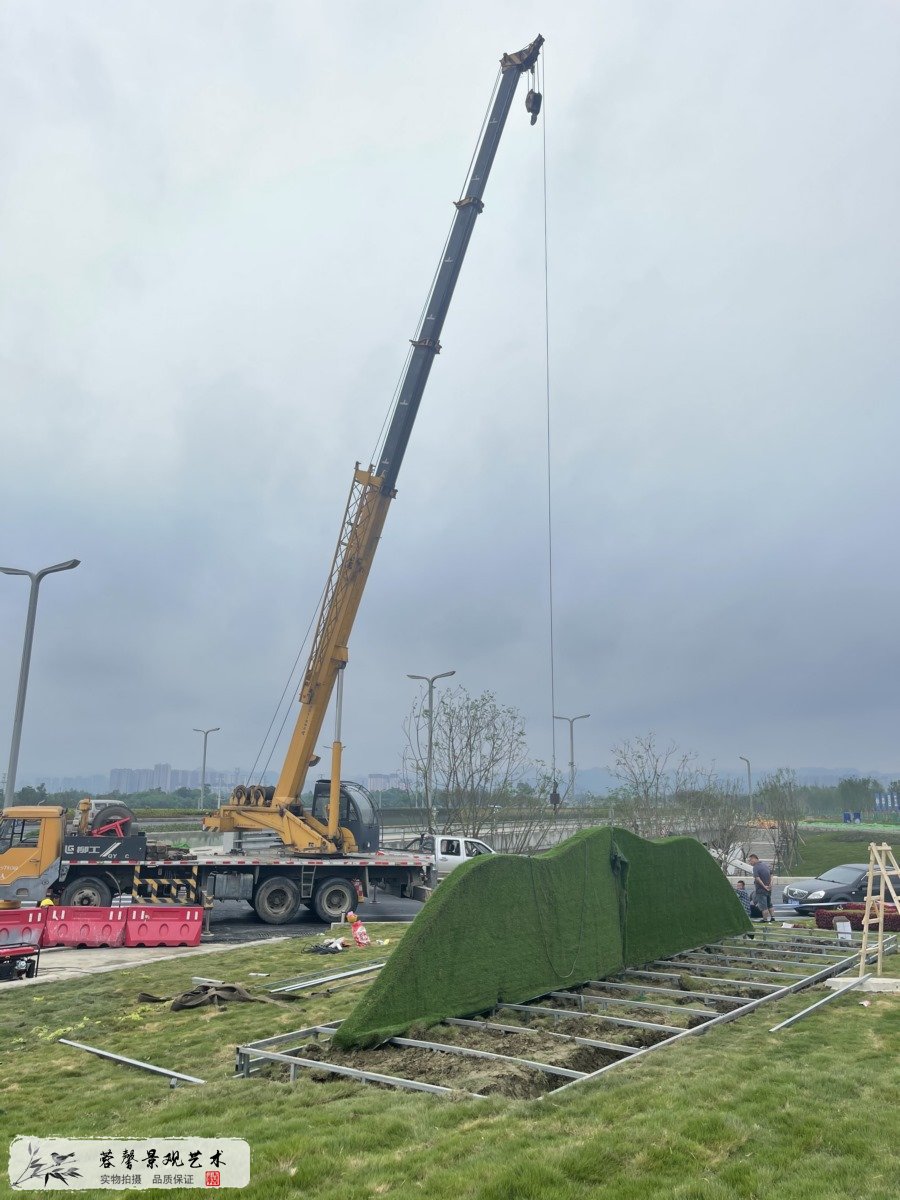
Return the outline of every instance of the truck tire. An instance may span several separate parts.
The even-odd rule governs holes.
[[[124,835],[128,836],[134,819],[134,813],[127,806],[120,804],[113,804],[102,807],[91,820],[90,827],[93,831],[115,823],[121,823]]]
[[[76,879],[65,886],[61,896],[61,906],[85,906],[106,907],[110,905],[112,897],[112,892],[109,886],[102,879],[87,876]]]
[[[275,925],[284,924],[294,919],[300,904],[299,888],[295,882],[288,877],[274,876],[265,880],[257,887],[253,899],[253,906],[259,918],[266,923]]]
[[[329,923],[340,920],[343,915],[354,908],[358,902],[356,890],[350,881],[339,877],[333,877],[323,881],[316,889],[313,898],[313,909],[320,920]]]

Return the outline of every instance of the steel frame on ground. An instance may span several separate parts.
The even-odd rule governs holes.
[[[743,1003],[744,998],[717,993],[700,992],[647,984],[621,982],[617,980],[591,980],[585,986],[600,988],[617,991],[634,992],[641,994],[649,993],[683,998],[700,999],[713,1003],[730,1003],[738,1005]]]
[[[586,995],[581,991],[545,993],[534,1000],[559,1000],[578,1003],[580,1008],[558,1008],[551,1005],[500,1003],[484,1020],[449,1018],[444,1025],[508,1033],[539,1033],[554,1040],[565,1040],[618,1054],[619,1058],[590,1073],[532,1059],[431,1040],[399,1037],[390,1038],[383,1044],[430,1050],[436,1053],[496,1061],[566,1079],[564,1083],[543,1094],[542,1099],[601,1076],[616,1067],[755,1011],[758,1007],[808,987],[831,976],[841,974],[860,962],[859,947],[847,955],[827,962],[812,973],[760,972],[749,968],[733,967],[733,978],[705,980],[765,993],[751,999],[628,982],[626,976],[674,980],[695,973],[696,965],[682,952],[651,966],[685,968],[677,971],[626,970],[613,979],[587,981],[581,988],[597,987],[707,999],[737,1005],[725,1013],[677,1005]],[[331,1037],[341,1022],[332,1022],[296,1030],[236,1048],[236,1073],[248,1078],[268,1061],[288,1066],[291,1082],[296,1081],[298,1069],[312,1070],[398,1088],[441,1094],[482,1098],[482,1094],[298,1056],[291,1047],[315,1037]],[[643,1049],[591,1038],[493,1021],[490,1017],[504,1010],[559,1020],[596,1020],[612,1026],[656,1032],[663,1035],[659,1041]],[[614,1006],[710,1018],[690,1027],[673,1026],[663,1022],[611,1016],[605,1011],[584,1012],[585,1003],[600,1009]],[[780,974],[789,984],[762,983],[754,976]],[[802,963],[802,938],[800,947],[785,957],[785,963]],[[897,937],[891,936],[885,949],[896,951]]]
[[[772,974],[779,973],[779,969],[787,965],[795,964],[810,963],[814,962],[804,956],[800,958],[783,954],[781,958],[772,958],[760,956],[740,955],[725,955],[702,951],[696,951],[682,956],[674,961],[692,963],[706,963],[712,965],[723,965],[727,970],[732,968],[727,964],[745,964],[749,967],[754,965],[763,967],[767,965],[774,968],[768,972],[764,970],[758,973],[765,974]]]
[[[734,977],[729,978],[708,976],[687,969],[676,972],[666,972],[658,970],[636,970],[629,969],[623,974],[627,977],[647,978],[651,980],[656,979],[680,979],[686,975],[691,975],[704,981],[718,985],[729,985],[739,987],[754,988],[760,991],[770,991],[779,990],[779,985]]]

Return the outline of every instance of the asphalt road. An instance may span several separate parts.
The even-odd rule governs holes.
[[[296,921],[282,925],[267,925],[258,919],[248,903],[240,901],[217,902],[212,909],[210,929],[216,940],[224,944],[259,941],[274,936],[289,936],[298,937],[311,936],[330,929],[330,925],[321,921],[304,907]],[[367,902],[360,904],[356,910],[363,922],[390,921],[410,922],[423,905],[417,901],[380,895],[376,903]]]
[[[248,903],[240,901],[227,901],[214,904],[211,916],[211,929],[217,941],[226,944],[258,941],[275,936],[306,937],[325,931],[331,928],[304,907],[295,922],[280,926],[266,925],[258,919]],[[366,902],[359,905],[357,910],[363,922],[390,921],[410,922],[422,907],[421,902],[389,896],[379,895],[377,903]],[[776,900],[775,913],[778,920],[791,920],[797,913],[791,906],[779,904]],[[780,897],[783,884],[793,881],[793,877],[779,877],[774,896]]]

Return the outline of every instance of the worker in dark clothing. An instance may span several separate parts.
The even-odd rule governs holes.
[[[756,854],[751,854],[748,859],[753,871],[754,889],[752,901],[760,910],[765,923],[774,923],[774,916],[771,897],[772,885],[772,878],[771,869],[768,864],[762,862]]]

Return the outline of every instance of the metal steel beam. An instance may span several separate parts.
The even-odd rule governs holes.
[[[805,960],[800,956],[795,956],[776,958],[726,955],[697,951],[680,957],[674,961],[692,963],[727,964],[748,964],[748,971],[753,964],[762,965],[767,964],[779,969],[792,965],[803,965]],[[761,974],[773,974],[773,971],[762,971]],[[745,969],[741,966],[735,969]]]
[[[306,1059],[270,1051],[251,1051],[260,1058],[292,1067],[301,1067],[325,1072],[358,1080],[374,1082],[409,1090],[423,1091],[442,1095],[459,1094],[458,1090],[443,1086],[431,1084],[335,1064]],[[461,1093],[477,1098],[485,1098],[479,1093]],[[238,1051],[249,1051],[251,1047],[239,1047]]]
[[[742,976],[760,976],[767,977],[776,974],[786,977],[805,978],[806,972],[793,973],[777,970],[757,970],[750,968],[739,967],[731,968],[725,967],[721,964],[710,963],[705,965],[700,961],[692,959],[687,961],[689,969],[687,973],[706,970],[706,969],[723,971],[732,970]],[[652,967],[658,966],[663,967],[675,965],[680,965],[680,961],[673,964],[671,958],[661,960],[655,960],[648,965]]]
[[[791,1017],[771,1028],[769,1032],[773,1033],[785,1028],[801,1020],[815,1010],[827,1004],[857,987],[872,977],[871,973],[867,973],[862,976],[857,977],[847,985],[834,991]]]
[[[583,1078],[587,1073],[527,1059],[462,1046],[401,1037],[389,1038],[389,1044],[404,1047],[430,1050],[434,1052],[499,1061],[540,1071],[549,1074],[572,1079]]]
[[[598,1020],[608,1024],[624,1027],[672,1033],[681,1032],[680,1027],[669,1026],[661,1023],[645,1022],[637,1020],[611,1017],[604,1014],[587,1013],[573,1009],[559,1009],[551,1007],[529,1005],[509,1004],[505,1003],[497,1006],[497,1011],[507,1010],[523,1012],[543,1017],[552,1016],[557,1019],[577,1018]]]
[[[713,952],[684,950],[684,954],[697,953],[725,953],[738,955],[740,959],[752,962],[756,955],[762,955],[767,959],[775,958],[786,962],[797,961],[811,962],[817,959],[840,959],[845,957],[837,950],[813,950],[797,947],[777,948],[770,946],[744,946],[732,943],[723,944]],[[682,959],[682,954],[673,954],[672,959]]]
[[[782,950],[787,951],[810,950],[819,953],[832,954],[840,948],[836,942],[829,944],[813,939],[775,939],[756,938],[751,941],[746,941],[742,939],[726,939],[720,944],[723,948],[738,947],[750,950]]]
[[[629,970],[624,973],[629,976],[644,977],[651,979],[679,979],[686,975],[693,974],[707,982],[719,985],[730,985],[736,987],[744,987],[764,991],[778,990],[778,985],[761,983],[757,981],[752,981],[735,978],[726,978],[705,976],[688,970],[679,973],[658,971],[640,970]]]
[[[268,988],[269,994],[276,995],[294,992],[340,980],[371,973],[381,969],[385,964],[386,959],[375,963],[346,971],[310,978],[297,977],[297,979],[283,981]]]
[[[680,958],[685,954],[697,952],[728,953],[741,953],[750,956],[757,954],[773,954],[777,956],[786,956],[806,954],[816,956],[831,955],[836,952],[813,944],[777,944],[773,942],[758,941],[748,942],[724,942],[710,943],[673,954],[671,958]]]
[[[753,940],[752,947],[757,949],[778,948],[789,948],[796,949],[815,948],[825,952],[830,952],[828,943],[812,938],[757,938]],[[835,950],[839,948],[835,940],[832,944]],[[745,941],[741,940],[736,944],[747,945]]]
[[[246,1044],[238,1049],[252,1051],[259,1049],[269,1049],[278,1045],[285,1045],[291,1042],[299,1042],[322,1033],[330,1036],[342,1022],[338,1021],[324,1025],[307,1027]]]
[[[725,1002],[741,1006],[744,1002],[744,998],[715,993],[711,993],[656,986],[648,984],[627,983],[602,980],[594,980],[589,982],[584,986],[629,992],[648,993],[695,999],[700,999],[711,1002]]]
[[[627,1055],[635,1053],[636,1048],[606,1041],[543,1029],[537,1030],[524,1025],[515,1025],[479,1020],[455,1018],[445,1018],[444,1024],[454,1026],[507,1033],[520,1033],[560,1040]]]
[[[588,1075],[585,1079],[562,1085],[551,1094],[554,1096],[567,1089],[597,1078],[611,1069],[618,1067],[624,1062],[632,1062],[648,1054],[688,1037],[705,1034],[712,1028],[734,1020],[773,1000],[778,999],[850,968],[859,956],[853,955],[838,963],[828,966],[799,982],[781,988],[775,993],[752,1000],[743,1006],[728,1013],[721,1014],[709,1022],[681,1031],[672,1037],[640,1050],[633,1056],[607,1065]]]
[[[575,1000],[580,1002],[617,1007],[635,1008],[666,1013],[678,1012],[691,1016],[710,1016],[715,1015],[715,1011],[708,1009],[701,1009],[671,1004],[635,1001],[624,999],[588,995],[582,992],[558,992],[554,991],[548,994],[553,999]]]
[[[119,1063],[148,1071],[172,1079],[194,1084],[201,1085],[207,1083],[203,1079],[123,1056],[64,1038],[60,1038],[58,1043],[88,1052],[99,1057]]]

